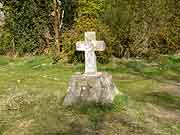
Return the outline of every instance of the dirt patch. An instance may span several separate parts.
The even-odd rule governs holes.
[[[115,80],[137,80],[137,78],[140,79],[136,76],[127,74],[122,74],[120,75],[114,75],[113,78]]]
[[[164,82],[162,85],[161,83],[159,89],[160,87],[160,91],[166,92],[175,96],[179,96],[180,98],[180,86],[171,84],[166,84],[168,83],[165,84]]]
[[[178,121],[176,122],[180,123],[180,117],[179,112],[168,110],[164,108],[153,104],[147,103],[145,109],[146,114],[145,112],[145,114],[154,116],[158,118],[159,119],[167,121],[169,120]],[[151,116],[147,116],[147,118],[149,117]]]

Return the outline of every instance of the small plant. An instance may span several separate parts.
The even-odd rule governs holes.
[[[118,111],[125,107],[128,103],[128,96],[124,95],[119,95],[115,97],[113,104],[113,111]]]

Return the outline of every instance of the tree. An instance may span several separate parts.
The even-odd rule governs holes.
[[[5,28],[10,34],[12,38],[10,40],[14,41],[14,48],[10,47],[11,51],[16,50],[16,52],[20,55],[27,53],[39,54],[44,53],[44,51],[48,48],[53,47],[53,43],[55,46],[54,51],[55,57],[59,57],[60,53],[63,49],[62,48],[60,36],[62,31],[61,31],[63,23],[64,10],[62,4],[62,2],[58,0],[25,0],[27,1],[19,0],[9,0],[7,1],[2,1],[4,6],[3,9],[5,13],[6,17],[6,21]]]
[[[63,49],[61,43],[61,38],[60,40],[61,34],[61,30],[63,23],[64,11],[62,7],[62,2],[58,0],[53,0],[53,13],[52,13],[54,17],[54,26],[53,24],[55,35],[55,55],[53,59],[54,59],[54,63],[56,63],[59,59],[61,54],[59,54],[63,52]]]
[[[113,54],[117,57],[149,57],[154,56],[160,54],[169,54],[174,53],[178,50],[179,46],[178,40],[180,36],[178,29],[179,29],[177,25],[179,24],[180,16],[179,12],[180,4],[177,0],[139,0],[141,1],[133,0],[108,0],[107,3],[105,14],[103,17],[104,22],[109,26],[113,33],[116,38],[113,47]]]

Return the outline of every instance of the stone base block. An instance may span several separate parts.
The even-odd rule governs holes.
[[[105,104],[112,103],[115,96],[119,94],[119,92],[117,88],[113,82],[112,81],[112,77],[110,74],[106,73],[98,73],[95,75],[77,74],[72,76],[71,80],[70,80],[68,89],[67,94],[64,99],[64,105],[72,105],[77,103],[86,102],[92,102]]]

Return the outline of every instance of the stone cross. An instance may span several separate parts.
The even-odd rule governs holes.
[[[96,75],[97,72],[96,59],[95,51],[104,51],[105,49],[105,42],[103,41],[96,41],[96,33],[94,32],[85,32],[85,41],[80,41],[76,43],[76,50],[79,51],[85,51],[85,74],[90,75]]]

